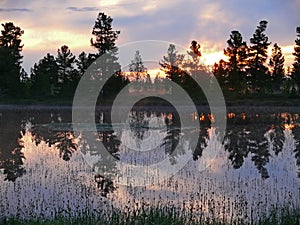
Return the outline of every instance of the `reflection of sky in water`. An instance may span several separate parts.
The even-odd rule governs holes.
[[[0,173],[0,182],[1,186],[0,193],[0,210],[4,216],[17,215],[24,217],[53,217],[59,214],[67,216],[80,214],[86,212],[92,213],[108,210],[110,204],[123,209],[125,205],[135,207],[135,203],[144,201],[155,204],[164,202],[178,207],[193,208],[195,215],[202,212],[228,218],[232,216],[236,218],[241,217],[256,218],[258,213],[264,213],[271,209],[273,205],[288,205],[292,207],[300,207],[300,181],[297,177],[298,168],[296,162],[294,149],[296,144],[291,128],[298,126],[298,115],[281,114],[284,129],[283,134],[284,140],[281,152],[276,155],[271,149],[269,161],[265,166],[268,172],[269,178],[263,179],[252,159],[253,154],[249,152],[242,165],[238,170],[233,168],[229,159],[229,152],[224,150],[224,146],[218,140],[214,129],[209,130],[210,137],[208,141],[208,146],[202,151],[202,156],[217,149],[221,149],[217,157],[210,161],[206,161],[204,167],[201,157],[195,161],[191,160],[178,174],[155,185],[155,177],[149,179],[153,179],[153,185],[138,187],[119,185],[117,189],[106,198],[102,197],[94,180],[95,173],[83,158],[80,149],[80,140],[74,139],[79,145],[79,149],[73,153],[69,161],[65,161],[59,156],[59,152],[52,144],[51,148],[43,140],[37,147],[31,132],[27,131],[22,138],[24,145],[24,166],[26,173],[14,182],[4,181],[5,175]],[[141,155],[146,154],[153,162],[163,158],[167,158],[162,145],[157,150],[144,152],[130,151],[125,145],[133,141],[137,133],[121,126],[115,133],[121,137],[120,154],[121,161],[129,162],[135,161],[141,163]],[[157,144],[165,134],[161,134],[162,130],[150,129],[160,123],[148,117],[148,121],[152,121],[146,130],[145,139],[149,148]],[[249,116],[241,114],[228,113],[228,119],[237,118],[245,121]],[[191,157],[187,142],[179,143]],[[205,115],[193,115],[192,119],[205,120]],[[155,176],[164,176],[164,171],[156,171]],[[180,160],[184,153],[175,156],[175,160]],[[266,132],[267,139],[270,132]],[[260,114],[254,118],[262,117]],[[150,136],[154,138],[146,139]]]

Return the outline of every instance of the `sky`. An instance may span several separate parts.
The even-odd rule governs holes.
[[[113,27],[121,32],[116,45],[126,44],[130,42],[146,40],[161,40],[180,45],[188,48],[192,40],[196,40],[200,43],[204,62],[208,64],[212,64],[222,58],[226,59],[223,54],[223,49],[226,48],[226,43],[232,30],[240,31],[245,41],[249,44],[249,40],[261,20],[269,21],[266,33],[272,44],[277,43],[282,49],[286,59],[286,66],[292,65],[293,59],[292,53],[296,37],[296,27],[300,25],[300,0],[191,0],[67,0],[63,1],[59,0],[0,0],[0,23],[11,22],[25,30],[22,38],[24,59],[23,65],[26,71],[30,72],[31,67],[48,53],[56,55],[57,49],[66,44],[76,56],[83,51],[90,53],[95,51],[90,45],[91,33],[98,13],[103,12],[113,18]]]

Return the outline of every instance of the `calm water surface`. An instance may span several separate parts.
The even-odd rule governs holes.
[[[140,207],[162,205],[173,207],[184,213],[192,212],[194,217],[211,216],[228,219],[239,218],[253,220],[259,215],[270,212],[274,207],[300,208],[300,145],[300,117],[295,111],[277,111],[257,112],[250,110],[229,110],[227,117],[227,128],[224,140],[220,140],[217,127],[213,127],[213,115],[203,111],[189,115],[191,124],[181,124],[177,114],[171,110],[163,109],[155,112],[140,110],[132,110],[126,121],[111,126],[108,111],[97,111],[95,120],[97,124],[96,141],[101,142],[114,160],[108,161],[95,146],[90,143],[86,134],[90,132],[90,124],[85,124],[81,132],[72,132],[72,120],[71,109],[42,109],[38,110],[2,109],[0,113],[0,218],[15,216],[23,218],[52,218],[58,215],[67,216],[76,216],[88,213],[108,215],[112,207],[122,209],[124,213]],[[151,166],[164,160],[165,168],[174,168],[186,159],[190,160],[171,177],[167,176],[164,169],[151,170]],[[137,178],[135,174],[127,175],[132,172],[124,165],[142,166],[147,169],[147,173]],[[197,121],[200,121],[200,129],[193,129],[191,125]],[[214,158],[207,157],[213,152],[218,152]],[[145,185],[134,186],[137,181]],[[194,144],[194,137],[199,139]]]

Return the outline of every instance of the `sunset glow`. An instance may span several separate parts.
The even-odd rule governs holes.
[[[89,35],[74,33],[76,32],[72,32],[61,30],[56,30],[39,32],[33,29],[28,29],[24,34],[23,38],[24,48],[25,48],[30,51],[33,51],[42,49],[50,51],[54,49],[58,48],[63,45],[67,45],[74,50],[87,48],[88,44],[90,40],[90,36]]]
[[[49,52],[53,54],[63,45],[68,45],[72,52],[77,55],[82,51],[94,52],[90,45],[91,31],[96,17],[99,12],[104,12],[114,19],[113,28],[122,31],[116,44],[120,45],[139,40],[164,40],[188,48],[190,41],[196,40],[201,44],[202,60],[206,65],[212,65],[222,59],[227,59],[223,54],[223,50],[226,46],[231,30],[240,30],[245,41],[249,44],[249,40],[259,20],[267,17],[269,22],[267,31],[270,42],[279,44],[285,57],[285,67],[291,66],[293,62],[294,41],[296,37],[295,29],[300,19],[294,9],[299,8],[299,2],[295,2],[291,5],[285,4],[279,6],[275,4],[268,12],[258,13],[255,4],[246,2],[242,8],[239,4],[228,6],[222,1],[211,3],[206,2],[189,4],[180,0],[159,2],[155,0],[150,2],[144,2],[140,3],[133,0],[128,1],[118,0],[101,0],[96,3],[90,0],[83,2],[63,2],[55,0],[46,5],[42,2],[25,1],[27,3],[7,1],[0,5],[1,15],[1,23],[12,21],[15,25],[19,26],[25,31],[22,40],[24,47],[24,66],[27,72],[41,57]],[[284,13],[281,19],[280,25],[276,25],[279,13]],[[151,77],[155,76],[151,71]]]
[[[226,60],[226,56],[223,53],[223,51],[219,51],[215,52],[203,53],[203,55],[202,59],[205,65],[213,65],[214,63],[218,63],[221,59]]]

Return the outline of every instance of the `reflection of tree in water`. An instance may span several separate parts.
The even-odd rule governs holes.
[[[282,150],[285,136],[283,132],[286,124],[293,124],[295,119],[290,117],[292,115],[276,114],[272,116],[266,114],[263,118],[255,116],[251,118],[242,113],[241,116],[230,119],[225,136],[225,150],[229,152],[229,160],[231,161],[233,168],[238,169],[244,164],[244,160],[250,155],[255,166],[263,178],[268,178],[269,174],[266,168],[270,158],[271,154],[270,150],[274,151],[275,155],[278,155]],[[211,125],[211,122],[206,115],[200,118],[200,124],[199,137],[196,148],[193,155],[194,160],[201,158],[203,149],[207,146],[208,130]],[[166,153],[171,154],[177,146],[180,133],[180,129],[176,129],[180,126],[173,126],[173,122],[170,123],[166,122],[168,129],[168,135],[165,139]],[[299,143],[300,137],[300,126],[292,126],[295,138]],[[295,150],[295,157],[298,165],[300,168],[300,144],[298,143]],[[300,170],[298,174],[300,178]]]
[[[95,177],[95,181],[100,192],[102,196],[107,197],[108,194],[116,190],[117,188],[113,180],[118,171],[117,172],[116,161],[114,160],[119,160],[119,147],[121,142],[114,133],[115,133],[113,129],[111,124],[110,117],[107,113],[103,113],[102,117],[102,121],[95,121],[100,124],[100,128],[97,129],[97,133],[98,141],[102,142],[103,145],[107,154],[103,154],[99,149],[95,142],[89,142],[89,147],[83,135],[82,139],[83,149],[88,149],[89,153],[93,156],[93,155],[97,157],[98,161],[92,166],[98,171]],[[96,117],[100,119],[100,116],[96,113]],[[92,143],[95,143],[92,147],[90,144]]]
[[[181,151],[175,154],[173,154],[175,150],[179,143],[180,133],[181,132],[180,125],[180,121],[179,121],[177,116],[179,116],[172,113],[166,113],[165,119],[165,123],[167,127],[167,134],[165,138],[164,137],[164,141],[161,146],[163,146],[165,149],[165,154],[166,154],[170,157],[169,159],[172,165],[176,163],[175,157],[179,154],[185,152],[181,152]]]
[[[43,112],[37,111],[24,111],[23,110],[21,114],[18,110],[9,110],[1,112],[0,120],[1,127],[0,138],[0,169],[3,168],[7,180],[14,181],[19,177],[23,175],[26,171],[24,167],[22,167],[25,157],[22,151],[23,147],[24,147],[21,139],[25,132],[25,124],[29,121],[33,121],[38,120],[39,123],[49,123],[49,119],[53,121],[56,113]],[[75,143],[71,137],[69,132],[50,132],[49,129],[44,128],[42,129],[38,128],[33,128],[31,133],[35,134],[34,139],[37,145],[44,139],[50,146],[53,144],[57,145],[56,147],[60,149],[60,154],[63,159],[66,160],[70,159],[71,153],[75,151],[77,147]],[[61,117],[58,113],[56,117]]]
[[[59,131],[58,131],[51,126],[37,126],[32,129],[32,132],[35,143],[38,145],[43,141],[49,145],[49,147],[53,146],[59,150],[59,154],[62,159],[66,161],[70,160],[73,153],[77,150],[79,145],[80,145],[83,153],[86,154],[88,150],[91,156],[95,156],[99,159],[97,163],[93,165],[94,169],[96,168],[100,171],[110,171],[112,174],[104,174],[96,173],[94,180],[96,182],[100,192],[102,196],[106,197],[109,193],[114,191],[116,188],[113,183],[112,178],[116,171],[116,167],[115,162],[108,159],[103,156],[97,147],[97,145],[91,145],[95,142],[89,141],[90,137],[83,132],[79,143],[76,142],[76,137],[73,131],[67,130],[64,131],[62,126]],[[113,131],[107,127],[105,127],[105,130],[99,130],[97,136],[102,143],[106,149],[114,158],[118,159],[118,146],[120,145],[120,141],[116,139]]]
[[[233,120],[229,120],[229,124],[225,138],[229,143],[225,144],[225,148],[229,153],[229,158],[231,161],[234,168],[238,169],[243,165],[245,158],[249,155],[251,155],[251,159],[256,167],[263,178],[268,178],[269,176],[266,166],[269,161],[271,154],[270,150],[274,151],[275,155],[282,151],[283,144],[284,140],[284,136],[283,132],[284,126],[285,121],[278,115],[271,120],[264,123],[264,119],[253,118],[251,119],[246,119],[243,115],[242,118],[236,118]]]
[[[101,175],[102,174],[96,174],[95,177],[95,181],[97,184],[97,188],[101,191],[101,195],[104,197],[107,197],[108,194],[114,192],[117,188],[114,184],[112,180],[113,179],[110,179]]]
[[[71,158],[73,151],[74,153],[77,149],[77,145],[75,142],[74,137],[72,132],[57,132],[53,140],[53,144],[55,144],[55,147],[59,149],[60,153],[60,157],[67,161],[68,160]]]
[[[135,138],[136,136],[138,140],[142,140],[147,137],[145,137],[145,132],[149,130],[149,121],[145,118],[148,116],[146,112],[142,111],[131,111],[131,113],[129,116],[129,123],[130,129],[134,134]]]
[[[237,169],[242,167],[245,159],[249,156],[263,178],[270,177],[266,168],[273,150],[276,156],[282,151],[284,136],[283,130],[286,124],[292,124],[291,128],[296,141],[299,142],[300,138],[300,126],[292,122],[296,119],[281,118],[277,115],[269,120],[263,120],[235,118],[229,121],[228,127],[225,138],[229,140],[224,149],[229,152],[229,159],[232,163],[232,166]],[[25,169],[23,166],[24,155],[22,151],[23,143],[19,141],[22,135],[21,130],[24,117],[13,115],[8,115],[4,114],[0,117],[1,129],[0,136],[1,140],[0,145],[0,167],[6,175],[5,180],[14,181],[25,173]],[[53,146],[59,150],[60,156],[63,160],[69,160],[77,149],[78,145],[82,146],[82,151],[89,151],[91,155],[99,156],[100,152],[98,151],[97,146],[88,146],[88,138],[82,136],[79,143],[76,142],[76,138],[73,132],[69,129],[64,129],[61,127],[41,126],[33,126],[32,131],[33,137],[37,145],[43,140],[50,146]],[[175,157],[183,152],[179,151],[174,155],[172,154],[179,143],[180,134],[187,131],[181,130],[180,120],[176,113],[165,113],[165,122],[167,129],[167,134],[162,145],[171,162],[176,163]],[[104,196],[114,191],[116,187],[113,181],[113,177],[117,173],[116,162],[108,159],[101,155],[98,162],[94,166],[98,168],[100,172],[96,174],[95,179],[100,192]],[[108,121],[106,116],[103,120],[105,127],[98,130],[97,138],[104,146],[107,152],[116,159],[119,159],[119,147],[121,143],[117,138]],[[195,160],[199,159],[202,155],[202,151],[206,146],[208,135],[207,129],[210,127],[210,120],[200,120],[199,139],[193,156]],[[132,129],[142,138],[144,134],[145,130],[137,128],[148,125],[142,121],[148,116],[152,115],[153,112],[134,114],[139,122],[133,125]],[[294,154],[298,167],[300,167],[300,146],[298,142]],[[109,174],[102,174],[101,171],[109,171]],[[162,116],[161,112],[156,115]],[[300,178],[300,169],[298,175]],[[50,122],[48,117],[47,122]]]
[[[165,123],[167,127],[167,135],[164,139],[162,146],[166,147],[165,148],[165,153],[170,156],[170,160],[172,164],[176,163],[175,157],[179,154],[184,154],[183,149],[184,148],[180,148],[178,149],[183,151],[181,151],[174,152],[179,143],[179,140],[181,133],[188,132],[192,132],[189,130],[185,131],[181,131],[181,127],[179,115],[176,113],[166,113],[165,119]],[[193,159],[195,160],[199,159],[202,155],[203,150],[207,145],[208,134],[207,130],[211,123],[208,118],[206,120],[200,121],[200,126],[198,136],[193,138],[197,138],[198,142],[197,140],[196,146],[193,153]],[[189,140],[191,144],[193,140]]]
[[[204,118],[202,119],[200,119],[200,124],[198,140],[196,147],[196,148],[193,154],[193,158],[194,160],[198,160],[202,155],[203,150],[207,145],[207,141],[209,137],[208,130],[211,126],[211,121],[208,116],[206,117],[205,118],[203,114],[200,114],[200,118]]]
[[[49,146],[49,147],[53,146],[59,150],[59,154],[62,159],[66,161],[70,160],[70,157],[71,159],[73,153],[77,150],[78,146],[76,142],[76,137],[75,137],[73,132],[68,130],[64,131],[60,131],[52,130],[51,127],[36,127],[32,128],[32,134],[35,142],[37,146],[39,145],[41,141],[45,141]]]
[[[23,163],[24,158],[25,159],[24,155],[22,151],[23,147],[24,147],[22,141],[20,140],[21,136],[11,141],[7,139],[5,140],[9,142],[11,147],[7,148],[3,151],[2,149],[4,148],[0,147],[0,169],[3,169],[4,174],[6,174],[5,180],[11,181],[15,181],[17,178],[22,176],[26,171],[24,167],[22,167]],[[7,149],[12,149],[8,152],[3,152]],[[18,139],[17,141],[15,140]]]
[[[250,154],[253,155],[251,159],[254,163],[259,172],[263,178],[268,178],[269,176],[268,172],[265,167],[269,160],[270,154],[268,146],[268,142],[264,135],[266,130],[262,129],[258,129],[258,127],[252,127],[248,125],[247,128],[243,128],[242,130],[238,129],[234,129],[234,128],[227,133],[225,138],[229,139],[229,143],[225,145],[225,149],[229,152],[229,158],[231,161],[234,168],[236,169],[240,168],[243,164],[246,157]]]
[[[15,114],[9,111],[1,112],[0,121],[0,125],[1,129],[0,134],[0,169],[3,169],[5,176],[5,180],[11,181],[15,181],[17,178],[22,176],[26,171],[23,165],[23,161],[25,158],[22,150],[24,146],[21,140],[22,133],[19,131],[22,130],[22,120]]]
[[[112,173],[103,175],[99,173],[95,175],[95,181],[100,191],[102,196],[107,196],[108,193],[114,191],[116,188],[113,183],[112,178],[116,171],[116,167],[115,162],[103,156],[99,150],[97,144],[93,145],[94,141],[89,141],[90,135],[83,132],[79,143],[76,142],[76,136],[73,131],[71,131],[69,127],[63,127],[67,124],[61,124],[64,126],[60,126],[56,124],[51,124],[48,126],[37,126],[32,128],[32,132],[36,145],[38,145],[43,141],[49,145],[49,147],[53,146],[59,150],[59,154],[62,159],[66,161],[70,160],[73,153],[77,150],[79,145],[80,145],[83,153],[86,154],[87,150],[91,155],[97,157],[98,161],[93,167],[100,171],[109,171]],[[98,136],[98,141],[102,142],[107,152],[112,156],[118,160],[118,154],[120,142],[113,133],[112,127],[107,126],[102,130],[98,130],[98,135],[96,135],[96,139]]]
[[[296,147],[294,151],[295,153],[296,163],[298,167],[298,176],[300,179],[300,127],[299,125],[294,127],[293,131],[295,138],[297,141]]]

